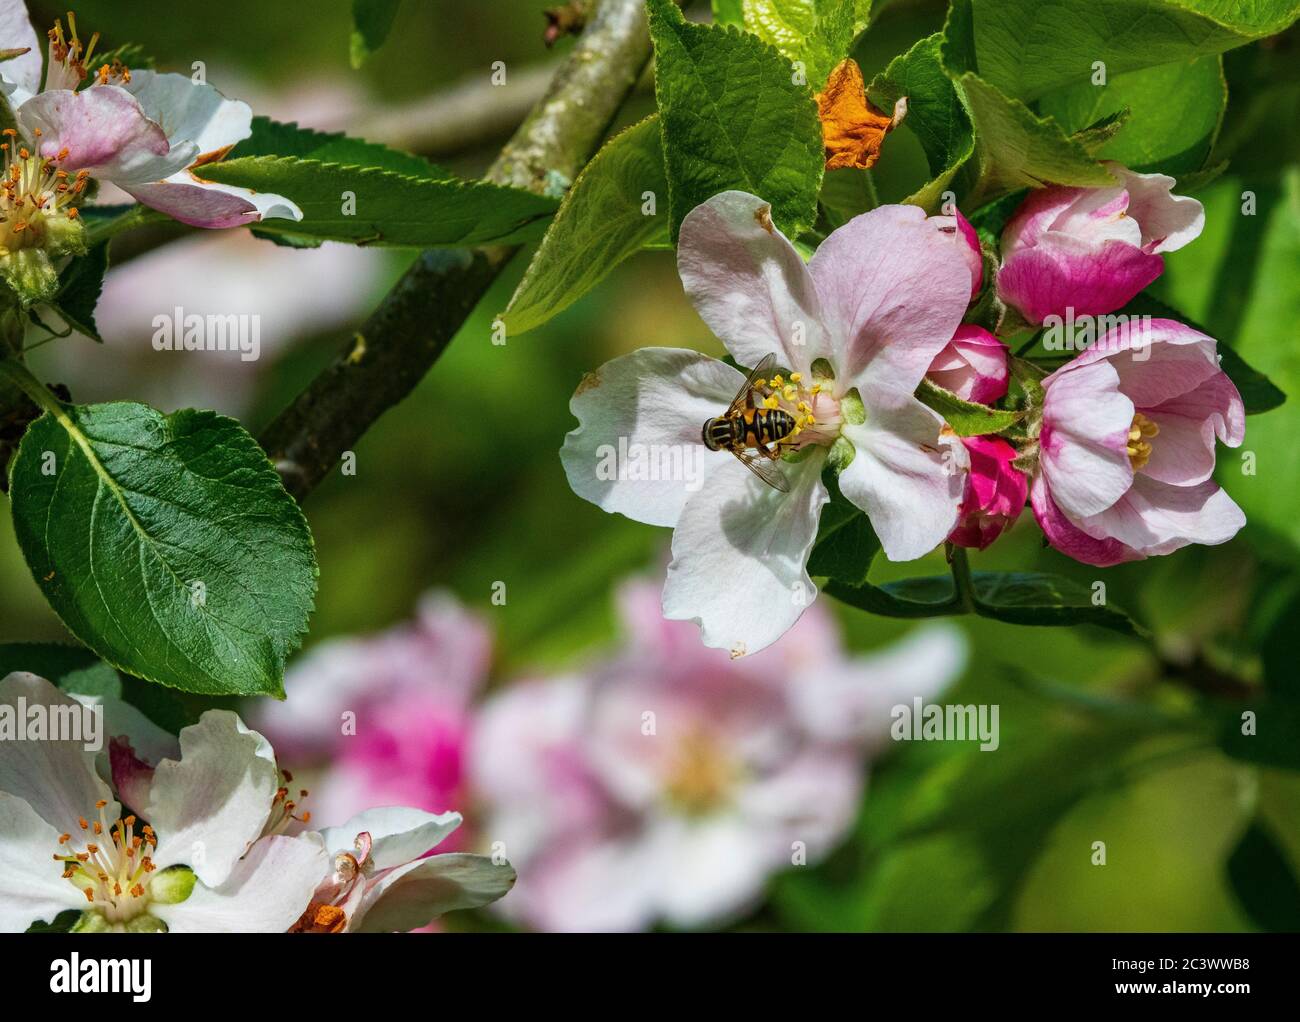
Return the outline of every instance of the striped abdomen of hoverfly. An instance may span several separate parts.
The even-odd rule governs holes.
[[[705,446],[712,450],[765,447],[786,438],[794,429],[795,419],[783,409],[747,408],[728,416],[711,418],[704,424],[702,436]]]

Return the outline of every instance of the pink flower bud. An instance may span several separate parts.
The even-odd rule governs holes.
[[[1017,518],[1024,507],[1028,496],[1028,479],[1011,465],[1018,452],[1008,441],[996,436],[963,437],[970,459],[970,467],[958,524],[949,537],[949,541],[959,546],[984,549],[1000,536]]]
[[[1163,258],[1159,253],[1176,250],[1198,237],[1204,225],[1203,206],[1195,199],[1171,194],[1175,179],[1161,174],[1137,174],[1114,162],[1105,165],[1121,182],[1113,187],[1089,188],[1053,186],[1033,191],[1007,223],[1002,236],[1002,262],[996,279],[1002,301],[1018,309],[1027,321],[1038,325],[1051,315],[1064,317],[1068,307],[1076,316],[1105,314],[1120,308],[1163,273]]]
[[[961,325],[945,348],[937,355],[927,372],[929,379],[966,400],[982,403],[992,403],[1006,394],[1009,382],[1008,351],[1006,344],[984,329],[973,325]]]

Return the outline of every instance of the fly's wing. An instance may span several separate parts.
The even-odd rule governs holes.
[[[745,406],[746,398],[755,380],[768,376],[775,366],[776,358],[775,353],[767,353],[750,372],[723,417],[730,417]]]
[[[756,458],[744,450],[730,449],[737,459],[764,482],[778,491],[785,493],[789,493],[789,485],[782,472],[778,467],[779,462]]]

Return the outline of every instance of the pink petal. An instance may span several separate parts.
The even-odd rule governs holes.
[[[1006,344],[984,329],[975,325],[963,324],[956,332],[952,340],[939,354],[929,368],[927,376],[936,383],[966,400],[982,403],[992,403],[1006,394],[1009,383],[1008,350]]]
[[[1143,554],[1114,539],[1097,539],[1082,531],[1053,500],[1047,479],[1041,473],[1033,482],[1030,493],[1031,503],[1035,517],[1050,544],[1059,551],[1083,563],[1104,567],[1142,558]]]
[[[161,126],[148,117],[133,96],[117,86],[98,86],[79,92],[56,90],[41,93],[22,106],[17,114],[27,135],[34,138],[40,132],[39,152],[68,171],[91,169],[95,177],[121,184],[162,179],[190,164],[198,149],[188,142],[172,147]]]
[[[1066,316],[1067,309],[1073,309],[1075,316],[1104,314],[1121,307],[1159,276],[1163,270],[1163,259],[1122,241],[1110,240],[1097,245],[1065,234],[1049,231],[1034,247],[1017,249],[1005,256],[997,277],[998,292],[1004,301],[1018,309],[1030,323],[1040,324],[1050,315]]]
[[[1115,163],[1108,163],[1106,167],[1123,180],[1130,196],[1129,215],[1140,224],[1144,249],[1151,252],[1174,251],[1186,245],[1199,236],[1203,229],[1205,220],[1203,205],[1194,198],[1172,195],[1175,179],[1162,174],[1139,174]]]
[[[1134,415],[1133,402],[1118,390],[1118,374],[1107,361],[1082,366],[1077,359],[1044,380],[1045,395],[1040,457],[1041,473],[1050,480],[1055,501],[1073,516],[1084,516],[1100,512],[1118,500],[1132,484],[1133,472],[1127,453],[1128,434]]]
[[[820,296],[827,330],[838,357],[831,360],[845,387],[871,384],[910,394],[957,328],[969,302],[972,283],[966,243],[960,236],[935,230],[919,206],[883,206],[859,216],[832,233],[818,249],[809,266]]]
[[[167,179],[140,184],[122,184],[123,188],[141,203],[165,213],[177,220],[195,227],[216,229],[242,226],[269,218],[302,219],[301,211],[290,199],[271,193],[255,193],[250,190],[201,180],[186,170]]]
[[[1159,433],[1152,441],[1152,453],[1142,472],[1158,480],[1177,485],[1188,485],[1203,482],[1213,474],[1216,457],[1215,438],[1232,447],[1238,447],[1244,438],[1244,405],[1236,388],[1225,374],[1221,373],[1205,381],[1192,391],[1152,408],[1142,409],[1143,413],[1159,427]]]
[[[1153,319],[1119,326],[1106,332],[1093,346],[1079,355],[1070,366],[1084,366],[1106,359],[1119,374],[1120,388],[1139,409],[1154,407],[1193,390],[1220,373],[1215,340],[1183,324],[1168,319]]]
[[[1122,543],[1144,556],[1163,555],[1190,544],[1219,545],[1233,538],[1246,522],[1244,514],[1227,493],[1210,479],[1192,487],[1170,485],[1139,473],[1127,495],[1106,511],[1078,522],[1079,527],[1093,537]]]
[[[771,220],[769,203],[745,192],[731,191],[717,195],[692,210],[682,222],[678,250],[678,267],[684,288],[702,319],[741,365],[753,368],[767,353],[777,353],[781,367],[807,372],[813,360],[829,355],[822,324],[822,313],[815,285],[799,254]]]

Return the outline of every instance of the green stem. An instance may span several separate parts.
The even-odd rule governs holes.
[[[108,240],[120,233],[153,223],[165,222],[169,219],[166,215],[142,205],[137,204],[113,218],[88,225],[86,235],[87,248],[91,248],[100,243]]]
[[[953,546],[951,555],[950,565],[955,587],[955,601],[963,613],[973,613],[975,609],[975,592],[965,547]]]
[[[7,378],[9,382],[19,388],[37,405],[43,410],[58,416],[64,413],[63,406],[53,394],[20,362],[14,358],[0,359],[0,377]]]
[[[881,203],[878,191],[872,174],[870,170],[864,170],[863,173],[867,192],[873,209],[879,207]]]

